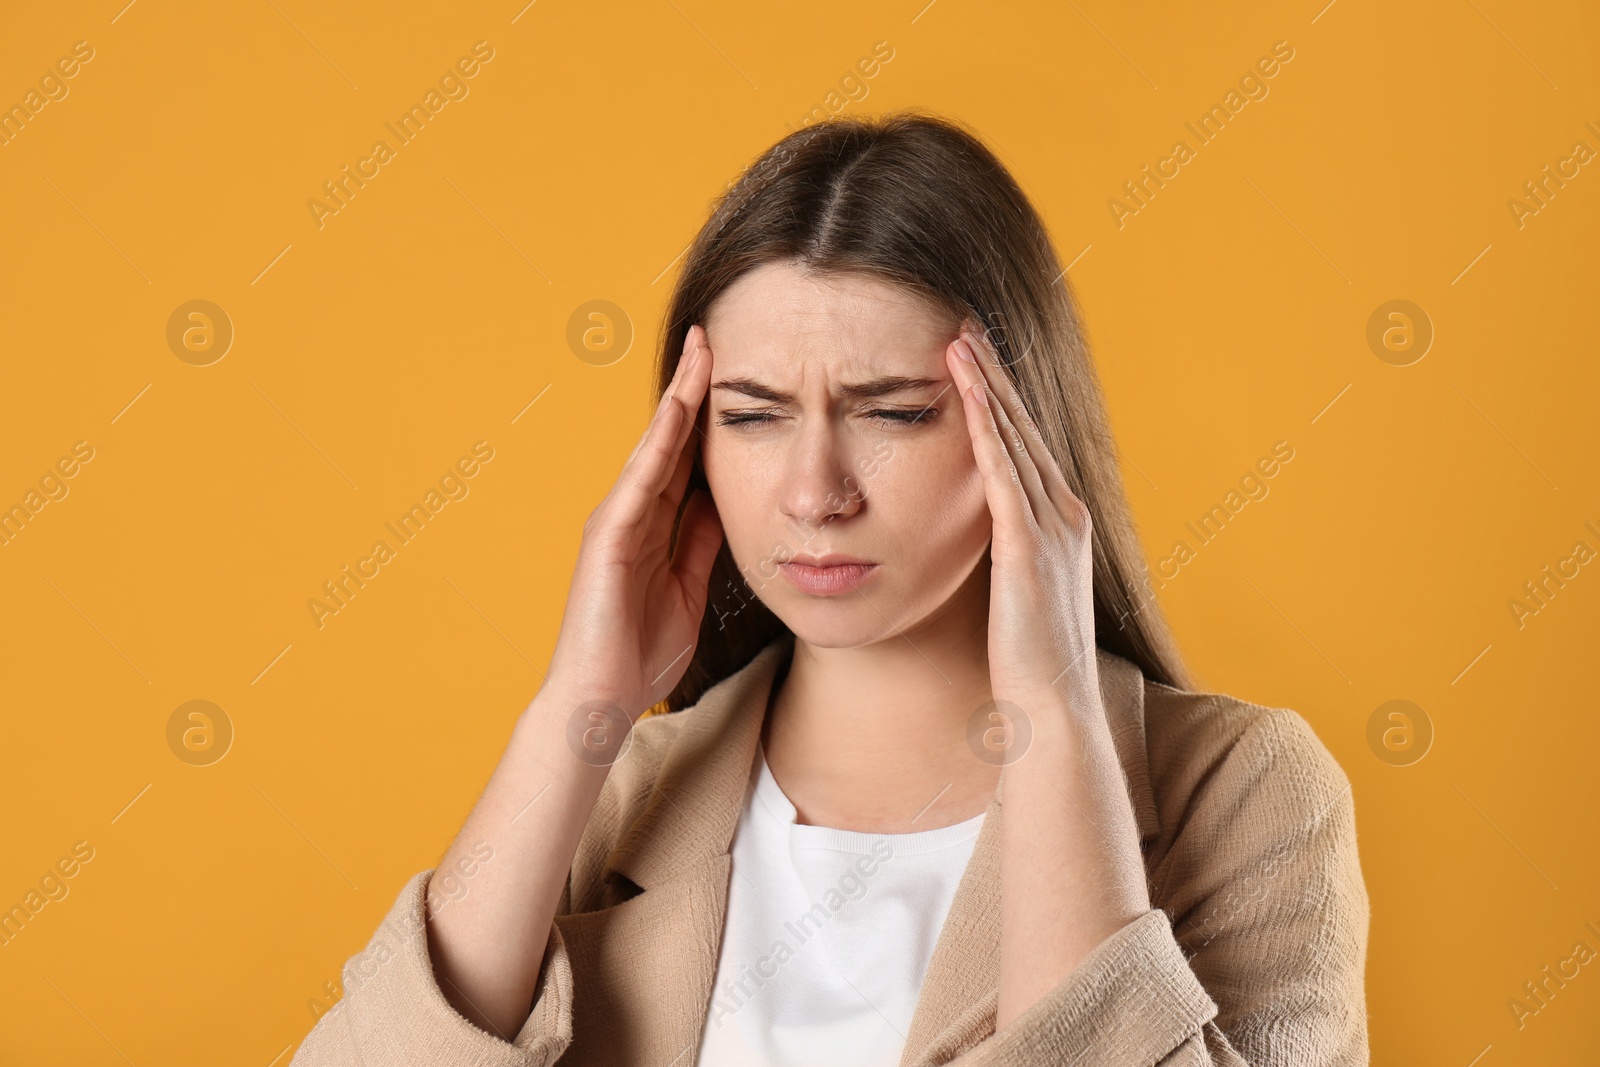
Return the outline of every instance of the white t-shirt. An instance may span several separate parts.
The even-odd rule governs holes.
[[[932,953],[985,815],[956,824],[906,834],[873,834],[795,823],[796,809],[776,783],[758,743],[754,770],[731,846],[733,870],[713,994],[695,1067],[811,1067],[896,1067]]]

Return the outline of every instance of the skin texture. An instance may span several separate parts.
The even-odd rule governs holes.
[[[461,1015],[508,1040],[523,1026],[562,886],[609,766],[580,759],[570,745],[574,722],[615,742],[594,704],[611,705],[623,729],[675,686],[690,658],[707,603],[709,570],[724,538],[755,592],[796,634],[794,660],[770,707],[762,738],[774,776],[806,822],[871,832],[909,832],[957,822],[982,812],[999,787],[1005,800],[1002,839],[1001,1029],[1062,981],[1102,940],[1150,909],[1134,814],[1107,726],[1095,661],[1087,510],[1073,497],[980,334],[965,334],[916,298],[877,278],[808,275],[787,264],[768,264],[739,279],[689,331],[675,379],[613,487],[588,518],[548,678],[523,714],[483,794],[430,882],[429,948],[442,992]],[[867,586],[836,597],[809,596],[774,574],[773,561],[835,551],[880,564]],[[436,882],[486,843],[495,850],[465,896],[432,913]],[[931,384],[870,398],[846,398],[843,387],[886,376],[929,377]],[[675,556],[667,548],[698,446],[711,490],[690,498]],[[980,760],[966,741],[974,717],[999,744]],[[740,379],[791,395],[789,400],[757,399],[728,386]],[[871,416],[886,409],[925,413],[925,421],[907,425]],[[725,415],[767,412],[769,424],[723,426]]]

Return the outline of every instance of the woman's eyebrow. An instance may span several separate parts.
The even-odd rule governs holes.
[[[838,394],[845,399],[858,399],[882,396],[903,391],[946,385],[950,379],[900,376],[883,376],[858,383],[847,383],[839,387]],[[711,384],[710,390],[721,390],[771,402],[784,403],[794,401],[794,396],[747,377],[734,377]]]

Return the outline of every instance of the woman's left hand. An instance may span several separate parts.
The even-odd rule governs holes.
[[[947,363],[962,394],[967,423],[992,518],[990,617],[988,635],[989,670],[994,698],[1028,707],[1049,693],[1079,709],[1101,709],[1094,623],[1091,522],[1087,507],[1075,496],[981,329],[970,318],[947,351]]]
[[[1139,831],[1100,692],[1093,609],[1092,531],[1087,507],[1072,492],[982,332],[970,325],[947,351],[947,362],[963,395],[967,424],[993,521],[988,649],[992,695],[1019,708],[1029,733],[1017,752],[1004,753],[1002,779],[1006,814],[1001,821],[1001,966],[995,1028],[1004,1029],[1063,982],[1095,947],[1150,909]],[[1007,737],[1022,743],[1022,734],[1008,730]]]

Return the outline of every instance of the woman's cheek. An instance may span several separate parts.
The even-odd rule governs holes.
[[[888,466],[895,469],[896,476],[911,486],[919,497],[946,500],[956,512],[986,511],[982,476],[964,426],[950,426],[938,442],[929,442],[937,447],[919,448],[902,447],[897,449],[895,458]]]
[[[990,530],[990,519],[981,476],[970,456],[964,457],[952,449],[923,451],[901,447],[868,491],[884,509],[892,506],[895,516],[892,526],[900,531],[915,531],[911,541],[936,556],[960,552],[986,541]]]
[[[742,455],[737,441],[729,441],[727,433],[713,429],[704,440],[704,445],[700,450],[700,462],[710,489],[716,499],[720,513],[726,514],[725,508],[731,510],[740,503],[739,484],[742,480],[741,471],[746,476],[750,475],[748,457]]]
[[[971,550],[985,545],[992,533],[992,517],[989,510],[981,474],[974,465],[951,472],[946,483],[945,498],[948,502],[945,510],[944,523],[946,528],[943,534],[948,544]]]
[[[770,516],[777,506],[761,497],[756,488],[774,485],[771,474],[759,455],[729,439],[730,434],[712,434],[709,447],[702,451],[702,464],[709,489],[715,502],[730,552],[740,566],[753,567],[770,554]]]

